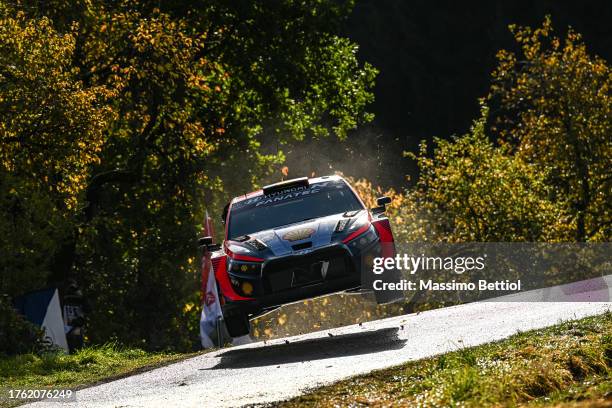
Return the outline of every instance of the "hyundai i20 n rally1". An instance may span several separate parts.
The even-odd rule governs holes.
[[[235,198],[226,206],[222,218],[225,225],[225,240],[211,255],[212,265],[218,287],[224,320],[229,333],[233,337],[249,334],[249,318],[276,306],[329,293],[359,288],[362,283],[362,269],[370,267],[374,256],[394,256],[393,237],[388,219],[384,216],[385,206],[391,200],[384,196],[377,200],[378,207],[367,209],[361,199],[346,181],[337,175],[316,178],[303,178],[286,181],[267,186],[261,190]],[[212,241],[208,237],[199,241],[205,245]]]

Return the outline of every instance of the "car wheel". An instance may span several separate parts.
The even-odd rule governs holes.
[[[224,317],[225,324],[228,332],[231,337],[237,337],[241,336],[248,335],[250,331],[250,323],[247,315],[241,312],[236,312]]]
[[[386,304],[395,302],[404,299],[404,292],[400,290],[384,290],[380,291],[374,290],[375,299],[377,304]],[[396,269],[392,269],[385,273],[385,282],[400,282],[402,276],[401,272]]]

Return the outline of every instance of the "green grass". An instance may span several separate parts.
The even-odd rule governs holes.
[[[564,323],[547,329],[518,334],[503,341],[458,351],[353,378],[325,387],[317,389],[307,394],[285,402],[280,406],[289,407],[314,406],[325,407],[399,406],[414,407],[513,407],[517,406],[602,407],[612,407],[612,313]]]
[[[0,388],[51,387],[61,387],[80,388],[100,382],[107,381],[144,371],[193,356],[197,353],[188,354],[168,353],[164,352],[152,353],[137,349],[119,347],[113,344],[102,346],[85,348],[72,355],[68,355],[61,353],[51,353],[40,355],[30,354],[8,357],[0,357]],[[12,406],[5,400],[0,399],[0,407]]]

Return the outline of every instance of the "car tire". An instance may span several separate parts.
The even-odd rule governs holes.
[[[374,294],[375,298],[377,304],[387,304],[399,301],[404,299],[404,292],[400,290],[391,291],[391,290],[380,291],[374,290]],[[385,282],[398,282],[401,280],[402,276],[401,272],[396,269],[393,269],[385,272]]]
[[[241,312],[235,311],[234,312],[224,317],[225,324],[228,332],[231,337],[238,337],[248,335],[250,331],[250,323],[247,315]]]

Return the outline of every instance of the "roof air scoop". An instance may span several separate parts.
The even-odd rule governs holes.
[[[263,194],[267,196],[272,195],[283,192],[298,189],[303,189],[308,188],[309,182],[307,177],[303,177],[280,182],[269,185],[263,187]]]

